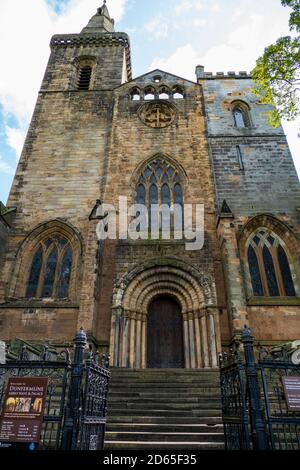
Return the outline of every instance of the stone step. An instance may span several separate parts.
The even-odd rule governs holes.
[[[173,378],[175,379],[180,377],[191,378],[208,378],[206,379],[215,378],[219,378],[221,373],[214,372],[208,371],[210,372],[203,372],[199,371],[193,372],[187,371],[189,372],[171,372],[167,370],[158,370],[150,372],[146,370],[144,371],[121,372],[111,370],[111,377],[139,379],[140,380],[146,379],[150,377],[156,377]]]
[[[105,450],[134,450],[143,449],[147,450],[166,449],[224,449],[224,432],[221,414],[219,370],[157,369],[137,370],[117,369],[112,371],[108,400],[108,418],[105,437]]]
[[[218,424],[222,424],[222,418],[220,414],[215,416],[207,416],[207,414],[200,416],[169,416],[167,417],[159,415],[158,416],[148,415],[149,416],[141,415],[137,415],[133,416],[132,414],[122,415],[116,415],[108,414],[107,426],[114,424],[120,424],[124,425],[136,423],[145,425],[149,424],[154,425],[172,425],[170,424],[179,425],[190,425],[190,424],[194,425],[205,424],[209,425]]]
[[[165,388],[182,389],[182,388],[195,390],[193,389],[198,388],[215,388],[219,390],[220,386],[218,382],[212,382],[196,381],[190,382],[182,380],[183,381],[174,382],[170,380],[169,381],[165,381],[159,380],[161,381],[150,381],[152,382],[145,381],[141,382],[139,381],[133,382],[135,381],[126,382],[128,381],[120,382],[110,382],[110,389],[118,389],[116,388],[128,390],[135,389],[142,389]]]
[[[220,374],[219,368],[206,368],[196,369],[174,368],[153,368],[141,369],[119,368],[111,367],[110,369],[112,373],[124,374],[125,375],[135,374],[137,375],[158,373],[165,374],[165,373],[170,374],[194,375],[201,374]]]
[[[113,413],[115,409],[120,409],[134,411],[143,410],[147,411],[160,409],[164,411],[171,410],[183,410],[190,411],[212,409],[219,410],[221,409],[221,405],[220,401],[211,403],[210,401],[199,403],[178,402],[172,403],[158,401],[156,402],[146,402],[146,403],[142,401],[138,402],[119,402],[113,402],[109,401],[109,408]]]
[[[127,398],[160,398],[164,399],[173,398],[198,398],[200,397],[206,399],[210,397],[216,398],[220,398],[220,391],[215,388],[213,389],[202,389],[194,391],[192,388],[186,391],[182,391],[182,389],[174,391],[175,390],[162,389],[164,390],[150,390],[128,391],[117,391],[111,388],[109,392],[109,397],[120,398],[124,397]]]
[[[110,389],[118,389],[123,391],[136,390],[140,390],[149,389],[147,390],[156,389],[179,389],[182,391],[189,391],[192,387],[193,391],[201,389],[214,388],[218,389],[220,388],[218,384],[211,383],[197,382],[199,383],[188,384],[183,381],[175,384],[169,381],[167,382],[145,382],[137,383],[129,382],[131,383],[110,382]]]
[[[181,424],[157,424],[159,423],[152,424],[148,424],[135,422],[131,423],[112,423],[108,422],[106,428],[106,433],[128,432],[150,433],[148,432],[170,433],[219,433],[223,435],[224,427],[223,429],[223,424]]]
[[[174,442],[148,441],[150,442],[140,441],[106,441],[105,444],[104,450],[152,450],[181,450],[220,450],[224,449],[224,444],[217,442],[211,441],[213,442],[188,442],[182,441]]]
[[[205,404],[209,403],[212,405],[216,403],[221,406],[220,396],[211,397],[213,396],[201,397],[196,396],[192,397],[183,395],[178,396],[174,397],[167,396],[163,397],[159,396],[146,397],[142,396],[133,396],[129,395],[113,396],[115,395],[110,396],[108,401],[109,405],[113,405],[116,403],[128,403],[137,404],[144,403],[142,404],[153,403],[177,403],[184,399],[184,403],[193,404],[199,404],[203,403]]]
[[[203,433],[170,433],[148,432],[143,431],[143,433],[137,432],[106,432],[106,440],[111,442],[116,440],[119,441],[144,441],[177,442],[206,442],[210,441],[219,442],[224,442],[224,438],[223,434],[211,432]]]
[[[157,407],[152,409],[148,409],[140,408],[142,409],[131,408],[127,408],[115,407],[110,413],[111,416],[113,412],[115,416],[123,415],[122,416],[126,415],[137,416],[154,416],[161,415],[165,417],[178,416],[182,416],[184,417],[188,415],[191,416],[221,416],[221,412],[220,409],[187,409],[189,410],[181,409],[166,409],[162,407]]]

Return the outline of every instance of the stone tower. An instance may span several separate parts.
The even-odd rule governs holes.
[[[76,330],[83,326],[92,342],[111,355],[111,364],[116,367],[145,368],[208,368],[217,366],[217,354],[238,338],[245,323],[249,324],[258,340],[267,345],[300,337],[299,211],[300,201],[299,183],[282,129],[273,130],[267,123],[268,107],[259,103],[251,92],[251,77],[244,72],[212,75],[197,67],[197,81],[193,82],[160,70],[147,73],[133,80],[131,74],[130,42],[126,33],[116,33],[105,2],[80,34],[56,35],[51,39],[51,54],[7,206],[16,209],[8,240],[0,287],[0,305],[1,339],[8,340],[17,337],[30,341],[48,341],[60,347],[70,343]],[[203,249],[187,249],[186,240],[174,237],[165,238],[159,229],[157,239],[151,239],[148,233],[136,241],[125,237],[118,223],[116,239],[99,240],[97,233],[102,202],[121,212],[120,197],[130,204],[204,205],[205,224]]]

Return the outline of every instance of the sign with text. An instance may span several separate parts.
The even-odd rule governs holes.
[[[38,443],[40,440],[40,436],[43,420],[45,403],[47,392],[48,378],[33,377],[31,378],[18,377],[16,378],[9,378],[4,403],[3,409],[0,421],[0,441],[4,442],[33,443]]]
[[[287,404],[288,411],[300,411],[300,376],[284,376],[286,377],[282,377],[283,384],[286,402]]]

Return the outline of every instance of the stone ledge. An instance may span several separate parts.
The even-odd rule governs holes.
[[[67,309],[79,309],[79,304],[71,302],[65,301],[67,302],[62,302],[54,301],[52,302],[34,301],[18,300],[16,301],[11,301],[0,304],[0,309],[9,309],[13,308],[30,309],[52,309],[56,308]]]
[[[248,300],[247,305],[248,306],[300,306],[300,298],[298,297],[252,297],[252,298]]]

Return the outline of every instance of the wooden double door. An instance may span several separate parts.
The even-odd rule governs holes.
[[[181,309],[178,303],[172,297],[162,296],[153,301],[149,306],[147,326],[147,368],[184,368],[183,338],[183,325]]]

